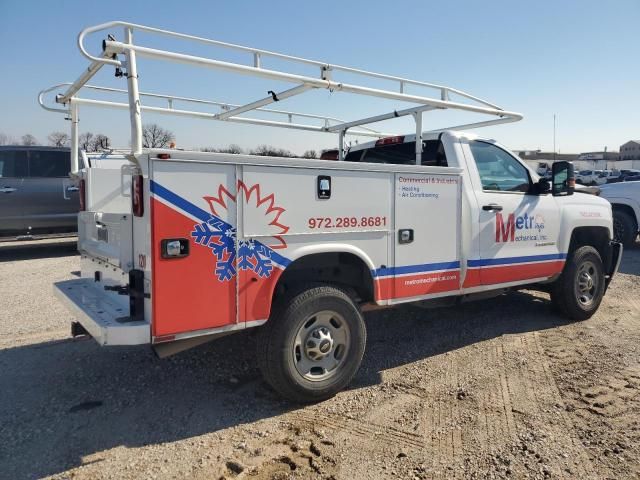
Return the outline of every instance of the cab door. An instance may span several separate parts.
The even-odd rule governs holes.
[[[23,233],[26,229],[26,224],[24,220],[24,215],[23,206],[25,202],[23,186],[24,177],[27,175],[27,151],[22,149],[3,149],[0,150],[0,231],[6,233]]]
[[[470,287],[525,283],[530,280],[547,278],[562,271],[566,255],[558,249],[560,214],[555,198],[550,193],[538,195],[532,193],[533,182],[529,171],[522,162],[504,149],[491,142],[472,140],[462,145],[477,204],[477,220],[479,224],[477,243],[478,257],[468,259],[468,274],[464,286]]]
[[[23,207],[25,219],[29,230],[44,230],[48,231],[65,230],[76,230],[79,207],[78,189],[73,184],[69,177],[70,167],[70,154],[69,150],[48,149],[30,149],[28,153],[29,159],[29,172],[23,183],[23,190],[28,198]]]

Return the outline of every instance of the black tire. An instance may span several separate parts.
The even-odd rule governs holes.
[[[281,302],[269,321],[259,330],[257,340],[257,360],[265,380],[282,396],[292,401],[304,403],[321,401],[334,395],[349,384],[361,364],[366,342],[366,328],[359,308],[344,290],[330,285],[311,285]],[[327,362],[338,362],[333,371],[323,366],[314,366],[305,374],[309,365],[323,365]],[[329,349],[325,352],[327,338],[331,339]],[[325,355],[319,359],[311,358],[316,355]]]
[[[632,246],[638,234],[638,226],[635,219],[630,214],[623,210],[615,208],[613,211],[614,241],[621,242],[626,249]]]
[[[581,246],[571,253],[560,277],[553,283],[550,294],[553,305],[564,315],[573,320],[585,320],[591,317],[598,309],[603,297],[605,288],[605,278],[602,260],[597,250],[591,246]]]

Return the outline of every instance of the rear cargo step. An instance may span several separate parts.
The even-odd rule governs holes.
[[[81,278],[54,283],[54,292],[70,309],[75,315],[76,319],[97,342],[102,345],[137,345],[150,343],[150,324],[145,321],[131,321],[128,315],[129,306],[115,295],[106,294],[102,285],[89,278]]]

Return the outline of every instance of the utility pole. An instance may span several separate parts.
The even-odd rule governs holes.
[[[553,117],[553,159],[555,163],[556,157],[556,114],[554,114]]]

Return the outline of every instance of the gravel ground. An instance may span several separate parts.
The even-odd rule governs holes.
[[[54,242],[0,244],[0,478],[115,478],[276,479],[295,478],[352,479],[405,478],[640,478],[640,246],[625,252],[620,274],[615,278],[598,313],[587,322],[570,323],[552,312],[547,295],[531,291],[515,292],[497,299],[447,309],[425,310],[409,306],[367,314],[368,348],[362,367],[350,389],[323,403],[302,408],[280,400],[262,381],[255,366],[254,341],[250,332],[230,336],[165,360],[159,360],[146,348],[100,348],[90,339],[68,339],[70,316],[51,294],[51,282],[71,278],[79,267],[74,244],[62,239]]]

